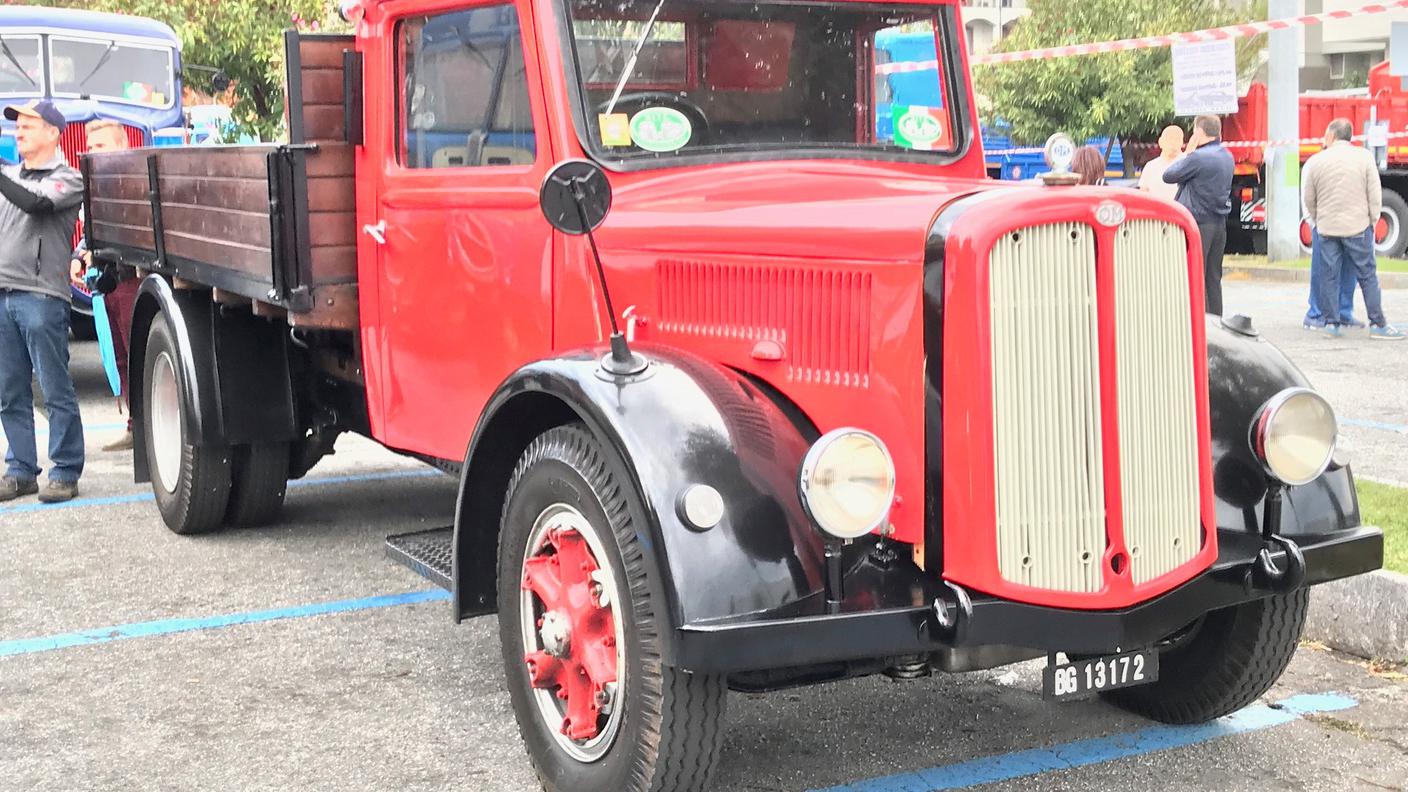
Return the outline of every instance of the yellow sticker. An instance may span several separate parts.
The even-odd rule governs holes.
[[[623,113],[613,113],[611,114],[599,114],[598,118],[602,144],[606,146],[628,146],[632,145],[629,116]]]
[[[153,92],[151,95],[151,103],[156,106],[163,106],[167,103],[163,92]]]

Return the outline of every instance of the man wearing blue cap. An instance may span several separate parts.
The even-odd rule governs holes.
[[[0,421],[8,442],[5,474],[0,480],[0,502],[38,492],[40,501],[51,503],[73,499],[84,464],[84,445],[79,407],[69,368],[69,265],[72,237],[83,196],[82,176],[64,161],[58,146],[65,119],[50,101],[36,100],[3,109],[5,118],[16,122],[16,142],[21,164],[0,168],[0,303]],[[40,493],[31,381],[36,376],[45,395],[50,423],[49,454],[51,465],[47,487]]]

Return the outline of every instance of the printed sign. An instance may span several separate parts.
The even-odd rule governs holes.
[[[943,150],[951,147],[951,138],[947,113],[941,108],[913,105],[895,105],[893,109],[895,144],[900,146],[917,150]]]
[[[640,148],[656,152],[673,152],[687,145],[692,136],[692,126],[687,116],[677,110],[667,107],[650,107],[641,110],[630,118],[629,131],[631,140]]]
[[[598,115],[599,127],[602,145],[610,147],[630,146],[632,143],[629,116],[624,113],[603,114]]]
[[[1172,48],[1173,82],[1175,114],[1181,116],[1235,113],[1238,109],[1237,73],[1235,42],[1230,40],[1175,44]]]

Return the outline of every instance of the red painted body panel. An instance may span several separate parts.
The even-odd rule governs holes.
[[[1186,210],[1133,191],[1094,188],[1066,188],[1004,193],[1004,211],[968,212],[954,224],[946,249],[957,266],[946,267],[944,362],[944,577],[982,592],[1018,601],[1063,608],[1104,609],[1126,607],[1169,590],[1207,569],[1217,556],[1212,478],[1204,297],[1198,230]],[[1104,558],[1105,586],[1087,595],[1031,588],[1005,581],[999,573],[996,534],[991,338],[987,257],[993,243],[1012,228],[1060,222],[1083,222],[1096,230],[1102,400],[1108,550]],[[1190,341],[1193,351],[1199,446],[1203,546],[1193,559],[1168,574],[1135,586],[1126,563],[1119,574],[1110,565],[1117,554],[1129,558],[1124,539],[1120,492],[1114,316],[1113,230],[1095,221],[1095,210],[1103,200],[1117,200],[1126,206],[1129,219],[1154,219],[1178,223],[1187,237],[1189,281],[1192,286]]]

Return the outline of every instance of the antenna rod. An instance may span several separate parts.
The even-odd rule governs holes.
[[[607,309],[611,325],[613,337],[620,334],[602,262],[584,206],[585,196],[582,191],[583,177],[575,177],[570,180],[570,187],[582,226],[589,241]],[[613,357],[616,353],[616,346],[613,340]]]

